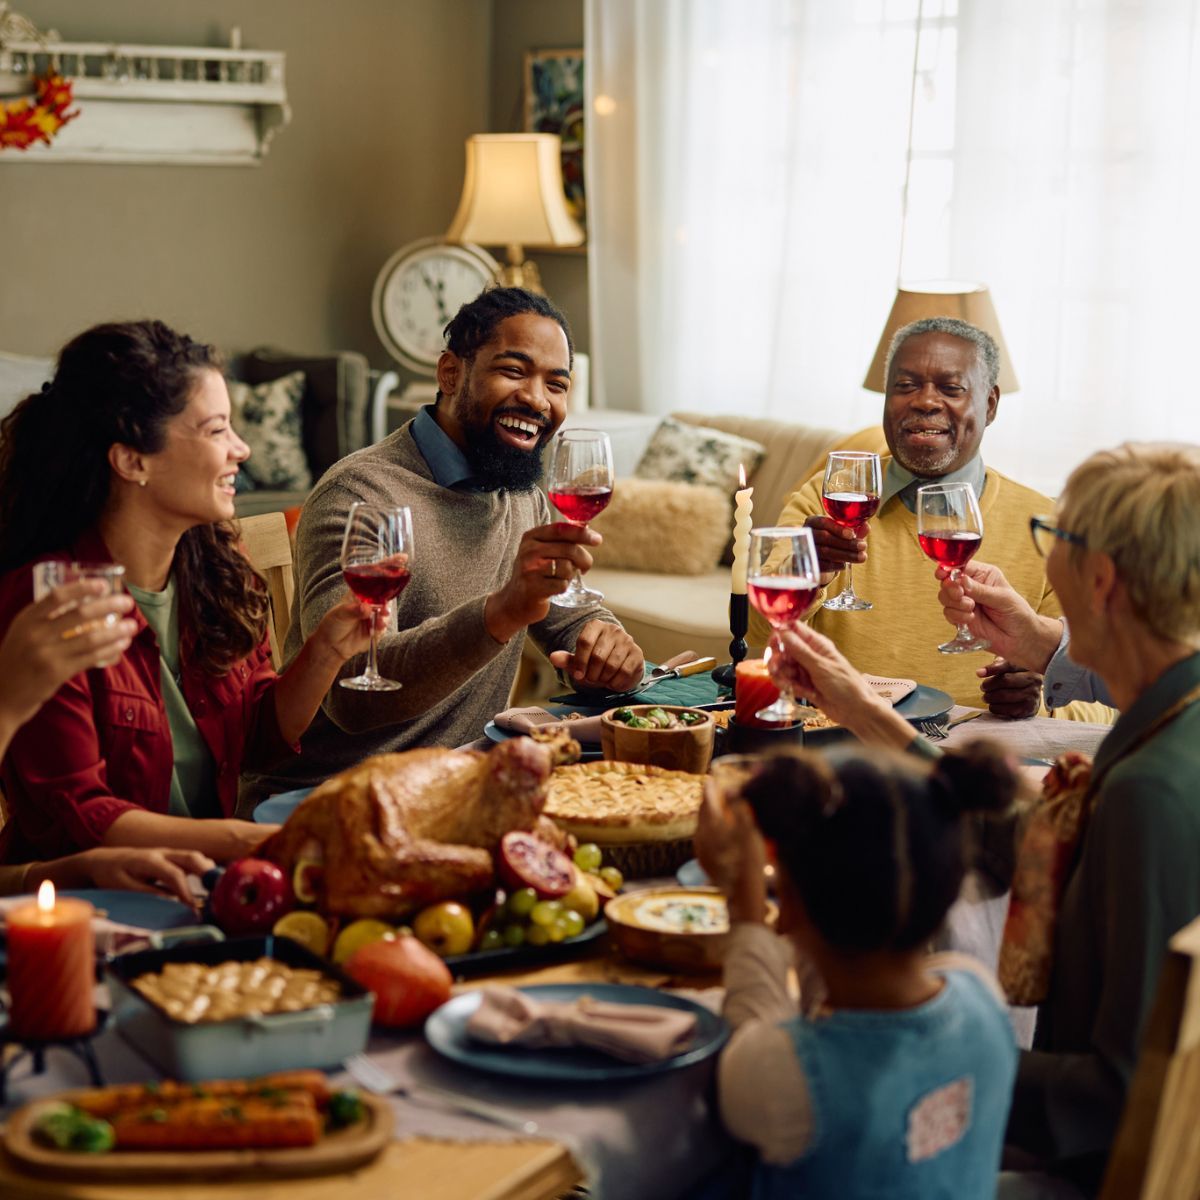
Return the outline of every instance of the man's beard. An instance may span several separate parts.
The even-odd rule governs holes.
[[[535,447],[528,450],[502,443],[495,434],[492,420],[478,421],[472,411],[470,419],[464,423],[465,453],[474,473],[474,483],[483,491],[507,490],[517,492],[531,491],[541,484],[544,472],[543,455],[546,442],[540,438]],[[520,415],[541,425],[543,420],[521,411]]]

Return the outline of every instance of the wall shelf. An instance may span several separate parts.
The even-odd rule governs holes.
[[[72,81],[80,117],[64,126],[51,144],[0,152],[0,163],[141,163],[253,165],[262,161],[275,134],[290,122],[285,83],[284,52],[97,43],[11,41],[0,47],[0,98],[9,99],[32,92],[32,78],[53,69]]]

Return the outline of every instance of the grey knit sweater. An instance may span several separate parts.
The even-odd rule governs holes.
[[[284,655],[289,662],[329,609],[347,595],[339,560],[346,516],[353,501],[410,506],[414,533],[411,580],[394,607],[395,630],[380,637],[379,672],[404,683],[398,692],[361,693],[334,685],[302,741],[302,754],[284,765],[282,773],[245,779],[242,808],[270,794],[315,783],[369,755],[421,746],[456,746],[481,737],[485,723],[506,705],[522,650],[521,636],[500,644],[487,632],[483,617],[486,596],[507,582],[522,533],[553,519],[543,493],[477,492],[444,488],[436,482],[406,425],[385,439],[338,462],[323,477],[307,500],[296,534],[296,604]],[[616,619],[604,608],[568,609],[551,606],[548,617],[528,630],[543,650],[573,649],[579,630],[592,618]],[[343,674],[359,674],[366,655],[350,660]]]

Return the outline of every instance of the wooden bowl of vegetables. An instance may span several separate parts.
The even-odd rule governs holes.
[[[601,719],[601,745],[604,759],[654,766],[699,774],[706,772],[712,755],[715,725],[709,713],[693,708],[645,704],[620,707],[604,713]]]

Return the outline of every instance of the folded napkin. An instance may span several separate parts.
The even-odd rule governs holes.
[[[474,1038],[497,1045],[530,1048],[582,1046],[625,1061],[639,1063],[665,1060],[687,1049],[694,1038],[696,1015],[682,1010],[654,1005],[607,1003],[585,995],[573,1002],[538,1002],[513,987],[492,986],[482,989],[480,1004],[467,1022],[466,1031]]]
[[[545,727],[549,729],[560,727],[564,729],[577,741],[584,744],[601,744],[601,716],[572,719],[563,719],[539,707],[522,707],[508,709],[496,715],[493,721],[499,729],[514,733],[527,734],[535,729]]]
[[[864,674],[864,678],[872,690],[894,705],[898,703],[917,689],[917,683],[913,680],[882,677]]]

